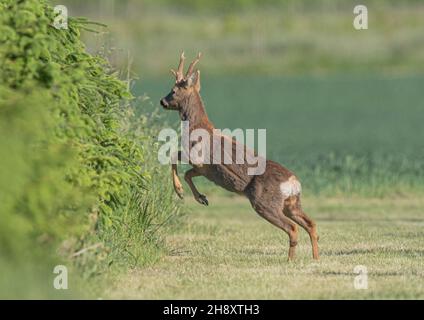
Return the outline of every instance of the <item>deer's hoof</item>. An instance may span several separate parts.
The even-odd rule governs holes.
[[[184,190],[175,188],[175,192],[180,199],[183,199],[184,198],[183,191]]]
[[[209,204],[207,199],[205,195],[201,194],[196,199],[199,203],[203,205],[208,206],[208,204]]]
[[[184,198],[183,193],[184,193],[183,190],[182,186],[180,186],[174,185],[174,190],[176,194],[177,194],[180,199],[183,199]]]

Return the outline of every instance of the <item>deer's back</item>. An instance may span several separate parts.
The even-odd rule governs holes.
[[[216,139],[210,142],[212,146],[210,164],[205,164],[198,167],[198,171],[209,180],[231,192],[244,193],[248,187],[257,189],[266,190],[274,188],[279,191],[281,183],[288,181],[294,174],[287,169],[274,161],[262,159],[266,164],[265,171],[262,175],[253,175],[249,174],[249,168],[255,168],[257,164],[251,164],[251,159],[255,156],[254,151],[248,148],[242,144],[226,136],[219,136],[220,139]],[[218,140],[220,145],[220,153],[216,153]],[[225,147],[224,140],[227,144],[231,147]]]

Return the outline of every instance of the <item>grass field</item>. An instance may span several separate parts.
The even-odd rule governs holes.
[[[208,208],[187,199],[189,213],[184,227],[173,232],[166,240],[170,252],[156,265],[143,269],[136,269],[120,278],[106,293],[106,298],[177,299],[326,299],[373,299],[377,298],[392,299],[424,299],[423,269],[422,264],[424,253],[422,246],[424,209],[424,200],[420,198],[365,199],[361,198],[304,198],[304,207],[317,222],[320,239],[321,260],[315,263],[311,258],[311,251],[307,234],[302,231],[297,249],[297,259],[293,262],[287,262],[288,239],[284,233],[257,216],[246,200],[238,197],[212,197]],[[365,265],[368,271],[368,290],[354,290],[354,268],[358,265]]]

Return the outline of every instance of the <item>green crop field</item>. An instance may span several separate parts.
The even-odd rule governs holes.
[[[424,78],[419,76],[399,77],[368,76],[364,77],[335,76],[329,77],[298,77],[294,78],[230,76],[215,77],[202,74],[202,94],[208,114],[217,128],[267,129],[267,157],[283,163],[298,174],[302,180],[306,192],[314,194],[328,194],[353,193],[376,196],[422,191],[424,186],[424,128],[422,123],[424,108],[421,85]],[[154,104],[162,97],[167,93],[173,83],[170,78],[140,81],[139,95],[146,91]],[[170,121],[177,121],[178,116],[169,112]],[[207,64],[207,56],[202,63]]]

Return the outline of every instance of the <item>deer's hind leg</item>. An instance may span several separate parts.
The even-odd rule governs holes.
[[[272,203],[258,203],[257,201],[250,199],[253,207],[258,214],[272,224],[277,227],[283,230],[289,237],[289,247],[288,260],[293,260],[295,255],[295,248],[297,244],[298,236],[298,229],[296,224],[292,220],[285,216],[281,211],[281,205],[276,206],[272,206]]]
[[[310,239],[312,247],[312,252],[313,258],[317,260],[319,259],[318,242],[318,238],[316,226],[315,222],[310,218],[306,214],[301,207],[300,196],[296,195],[297,196],[291,196],[286,199],[285,198],[283,212],[285,216],[286,216],[298,224],[304,229],[308,232]]]

